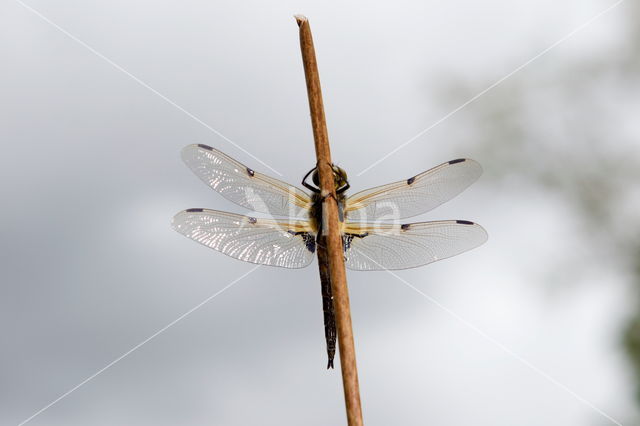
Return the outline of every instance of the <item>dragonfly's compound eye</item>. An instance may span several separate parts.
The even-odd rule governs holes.
[[[348,180],[346,171],[343,169],[339,167],[334,165],[333,168],[335,181],[337,188],[339,188],[347,184]]]
[[[336,188],[339,188],[345,185],[347,181],[347,176],[345,171],[337,166],[333,165],[332,168]],[[312,180],[314,184],[318,187],[320,187],[319,175],[317,170],[312,173]]]

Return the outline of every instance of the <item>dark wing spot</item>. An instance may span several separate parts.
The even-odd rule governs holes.
[[[314,253],[316,248],[316,244],[315,239],[310,233],[303,233],[303,239],[305,243],[306,248],[312,253]]]
[[[459,158],[461,159],[455,159],[448,162],[449,165],[450,163],[450,165],[459,163],[464,162],[467,160],[463,158]]]
[[[351,244],[354,237],[354,235],[352,234],[344,234],[343,237],[343,248],[344,252],[346,252],[351,248]]]
[[[315,253],[316,244],[314,236],[307,232],[299,231],[297,232],[292,230],[288,230],[287,232],[293,235],[302,237],[306,247],[311,253]]]
[[[194,213],[195,212],[203,212],[203,209],[201,208],[189,208],[191,209],[187,209],[186,212]]]
[[[213,149],[213,148],[207,145],[203,144],[198,144],[198,148],[199,147],[206,150],[212,151]]]
[[[456,220],[457,225],[458,224],[469,225],[474,225],[474,222],[463,220]]]
[[[251,176],[253,177],[255,173],[253,170],[247,167],[246,170],[250,177]]]
[[[412,177],[407,180],[407,184],[410,185],[415,181],[415,177]]]
[[[366,237],[370,234],[367,232],[365,232],[361,234],[352,234],[348,233],[343,235],[343,248],[345,253],[351,248],[352,242],[355,238],[359,238],[361,239]]]
[[[411,224],[402,224],[401,227],[401,229],[406,231],[407,230],[409,229]]]
[[[254,224],[257,223],[257,219],[254,217],[248,217],[248,220],[250,224]]]

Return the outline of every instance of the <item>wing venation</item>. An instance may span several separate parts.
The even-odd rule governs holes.
[[[487,233],[481,226],[472,222],[451,220],[402,224],[381,224],[347,223],[344,232],[345,261],[348,268],[354,270],[392,270],[414,268],[459,254],[479,246],[487,240]]]
[[[351,220],[364,221],[372,221],[381,219],[394,220],[415,216],[426,212],[453,198],[478,179],[482,172],[481,166],[475,161],[468,159],[457,159],[442,164],[409,179],[365,190],[348,197],[345,211]]]
[[[315,251],[315,238],[308,222],[299,220],[278,220],[257,218],[207,209],[188,209],[175,215],[172,222],[172,227],[181,234],[195,241],[236,259],[252,263],[289,268],[299,268],[307,266],[313,259]]]
[[[304,191],[286,183],[255,171],[214,148],[202,144],[186,146],[182,151],[182,159],[193,172],[203,181],[213,189],[232,202],[256,212],[266,213],[276,216],[307,217],[307,211],[311,203],[309,195]]]

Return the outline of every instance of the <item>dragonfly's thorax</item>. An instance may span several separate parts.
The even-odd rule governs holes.
[[[319,234],[321,231],[323,220],[323,202],[324,200],[322,195],[318,193],[311,194],[312,205],[309,211],[310,221],[313,228]],[[335,195],[337,199],[338,205],[338,209],[339,219],[342,224],[345,220],[344,210],[346,199],[346,197],[344,193]]]

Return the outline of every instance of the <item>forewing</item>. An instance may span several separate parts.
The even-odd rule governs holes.
[[[309,195],[302,190],[281,181],[254,171],[223,153],[209,146],[200,144],[186,146],[182,151],[182,159],[193,172],[203,181],[230,201],[257,212],[267,213],[276,216],[307,217],[306,211],[309,207],[311,202]]]
[[[188,209],[175,215],[172,222],[172,227],[178,232],[195,241],[236,259],[258,264],[288,268],[299,268],[307,266],[313,260],[315,249],[315,240],[307,222],[303,221],[263,219],[206,209]]]
[[[346,266],[353,270],[392,270],[413,268],[456,255],[472,249],[484,243],[487,239],[487,233],[481,226],[472,222],[451,220],[445,221],[424,222],[400,225],[392,224],[369,224],[347,223],[344,230],[345,258]]]
[[[400,219],[415,216],[433,209],[457,195],[478,179],[482,172],[481,166],[475,161],[468,159],[458,159],[447,162],[406,180],[401,181],[365,190],[348,197],[345,211],[351,220],[371,221],[383,218],[390,220]]]

